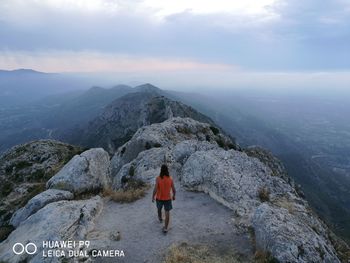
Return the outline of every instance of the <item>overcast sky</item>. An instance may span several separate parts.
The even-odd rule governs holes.
[[[257,85],[262,82],[279,86],[292,83],[311,83],[310,85],[331,85],[349,87],[350,77],[350,1],[346,0],[215,0],[39,0],[0,0],[0,69],[30,68],[47,72],[117,72],[119,76],[136,76],[161,83],[174,82],[178,84],[200,85],[205,82],[209,85]]]

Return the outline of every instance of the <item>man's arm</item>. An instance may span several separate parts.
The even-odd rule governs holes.
[[[159,178],[156,178],[156,182],[153,190],[152,198],[152,202],[154,202],[156,193],[157,193],[158,179]]]
[[[176,191],[173,180],[172,182],[172,186],[171,184],[173,194],[172,199],[175,200]]]

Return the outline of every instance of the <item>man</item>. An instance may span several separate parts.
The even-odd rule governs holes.
[[[163,164],[161,167],[160,175],[156,179],[155,187],[154,188],[152,198],[152,203],[156,198],[156,202],[158,213],[158,217],[160,222],[162,222],[162,211],[163,205],[165,212],[165,224],[163,228],[163,233],[168,233],[168,228],[170,217],[170,211],[172,208],[172,200],[175,200],[176,190],[174,186],[173,180],[169,173],[167,165]],[[172,190],[172,195],[170,194]]]

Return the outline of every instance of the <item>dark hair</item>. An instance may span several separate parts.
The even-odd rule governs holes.
[[[164,175],[169,177],[169,173],[167,165],[163,164],[161,167],[160,176],[162,179],[164,176]]]

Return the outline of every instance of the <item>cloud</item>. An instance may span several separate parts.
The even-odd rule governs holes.
[[[269,15],[273,15],[271,11],[265,7],[272,5],[277,0],[262,0],[258,1],[254,0],[237,1],[227,0],[216,0],[215,2],[210,0],[180,0],[174,1],[152,0],[145,0],[140,3],[144,8],[148,8],[153,10],[154,15],[162,18],[176,14],[187,12],[194,14],[204,15],[207,14],[224,14],[241,15],[239,16],[248,15],[260,15],[264,16]]]
[[[141,57],[135,57],[121,54],[103,53],[88,51],[75,52],[67,51],[26,52],[20,52],[4,51],[0,53],[0,68],[6,69],[29,68],[40,71],[49,72],[133,72],[137,73],[148,72],[185,71],[198,71],[205,70],[222,71],[236,69],[232,65],[208,63],[203,63],[186,59],[171,59],[163,58]]]
[[[322,5],[316,0],[301,1],[297,0],[248,0],[244,1],[220,0],[214,2],[210,0],[180,0],[174,1],[152,0],[35,0],[1,0],[0,5],[0,50],[15,52],[44,52],[50,50],[80,52],[87,50],[98,53],[117,54],[124,54],[134,58],[167,58],[173,61],[180,57],[190,61],[200,61],[207,64],[233,64],[251,70],[261,71],[346,70],[350,68],[350,53],[348,45],[350,41],[350,6],[347,0],[323,0]]]

